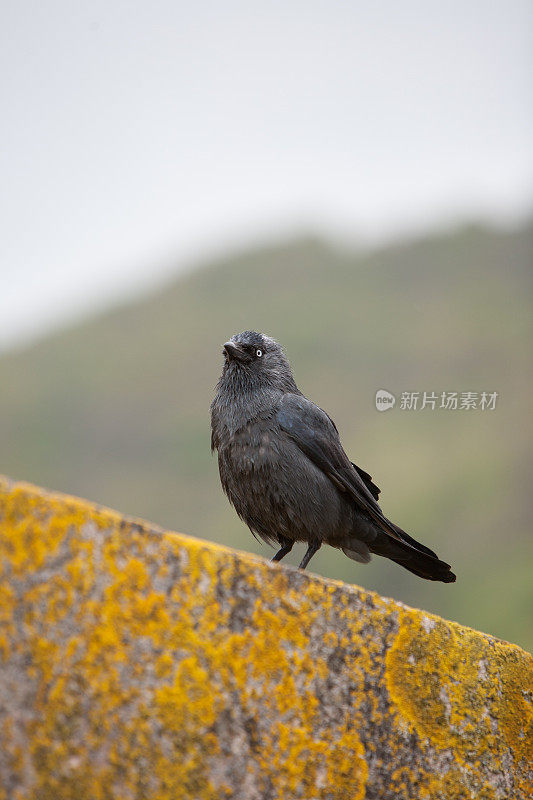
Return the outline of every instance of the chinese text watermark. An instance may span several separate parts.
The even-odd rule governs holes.
[[[450,411],[470,411],[474,410],[487,411],[495,410],[498,399],[500,393],[485,391],[478,392],[470,391],[405,391],[401,393],[398,408],[403,411],[412,411],[428,409],[433,410],[439,409]],[[385,411],[395,408],[396,400],[395,395],[384,389],[380,389],[376,392],[375,399],[376,410]]]

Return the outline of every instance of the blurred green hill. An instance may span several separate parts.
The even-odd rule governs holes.
[[[351,251],[311,237],[262,246],[200,268],[145,299],[108,312],[0,358],[0,472],[82,496],[178,530],[270,556],[272,552],[253,538],[224,499],[209,446],[209,405],[222,365],[221,344],[234,333],[249,328],[266,332],[283,342],[301,389],[335,418],[349,456],[372,474],[382,490],[381,502],[386,514],[452,564],[459,581],[452,587],[426,583],[379,557],[367,568],[326,547],[313,559],[312,570],[358,584],[532,648],[533,644],[533,540],[530,527],[531,495],[528,466],[531,425],[530,319],[533,224],[509,233],[473,225],[369,251]],[[375,411],[374,396],[380,387],[400,396],[403,391],[499,392],[495,411],[403,410]],[[298,563],[301,548],[287,560]]]

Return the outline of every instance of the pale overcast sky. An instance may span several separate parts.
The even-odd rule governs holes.
[[[532,106],[533,6],[529,0],[404,0],[397,2],[291,0],[206,2],[94,0],[87,2],[9,0],[2,4],[0,43],[1,127],[0,346],[8,345],[157,280],[207,254],[279,233],[312,229],[372,241],[467,217],[514,221],[533,208]]]

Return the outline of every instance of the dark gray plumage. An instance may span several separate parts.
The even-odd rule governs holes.
[[[281,560],[291,549],[295,542],[308,542],[308,549],[299,567],[305,568],[323,542],[340,549],[356,561],[368,563],[372,553],[387,557],[420,577],[446,582],[456,581],[449,565],[439,560],[435,553],[415,540],[386,518],[377,502],[380,491],[369,474],[351,462],[342,447],[336,426],[324,411],[304,397],[295,384],[290,366],[280,345],[269,337],[251,330],[232,337],[224,346],[224,366],[211,407],[212,448],[217,450],[222,487],[238,513],[254,534],[271,544],[281,547],[272,560]]]

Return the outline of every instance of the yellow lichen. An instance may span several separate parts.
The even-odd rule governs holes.
[[[399,632],[387,656],[387,681],[389,692],[398,712],[397,722],[400,726],[405,721],[423,738],[439,749],[450,749],[459,768],[453,771],[458,798],[465,789],[465,781],[476,783],[476,775],[481,775],[480,762],[490,760],[492,770],[500,773],[505,770],[505,758],[509,753],[525,767],[533,763],[533,660],[518,648],[483,636],[473,630],[409,609],[400,609]],[[433,794],[428,796],[450,797],[450,773],[429,776]],[[492,786],[479,780],[477,787],[478,797],[492,798],[495,794]],[[527,797],[533,787],[519,781],[519,790]]]
[[[530,754],[525,720],[530,708],[525,653],[449,623],[403,609],[372,594],[290,571],[212,544],[164,532],[87,503],[0,479],[0,655],[5,673],[13,683],[13,701],[24,705],[0,720],[0,745],[10,776],[10,796],[18,800],[140,798],[158,800],[229,797],[235,790],[235,768],[242,786],[252,786],[258,797],[324,800],[364,799],[369,782],[385,774],[393,798],[427,798],[463,798],[477,785],[480,797],[492,798],[490,784],[480,779],[487,757],[495,770],[504,756],[520,765],[515,782],[525,788],[523,764]],[[421,764],[430,748],[452,751],[452,766],[440,776],[423,767],[414,770],[401,763],[404,726],[418,733]],[[385,764],[368,725],[387,738],[389,763]],[[388,693],[383,688],[383,655],[389,649],[386,665]],[[389,693],[393,703],[392,723],[388,705]],[[245,591],[245,613],[238,606]]]

